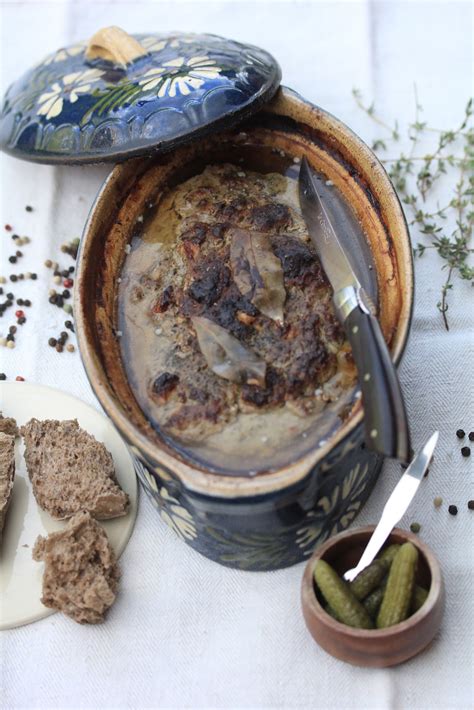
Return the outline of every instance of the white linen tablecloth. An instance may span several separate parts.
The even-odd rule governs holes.
[[[217,566],[182,544],[162,522],[146,497],[142,495],[135,531],[122,558],[123,578],[119,598],[103,626],[82,628],[59,614],[25,627],[3,633],[0,638],[0,707],[5,708],[394,708],[464,708],[473,707],[473,512],[467,510],[467,500],[474,497],[471,460],[461,458],[455,429],[474,430],[472,292],[469,283],[457,281],[451,297],[451,332],[444,331],[436,305],[443,276],[439,257],[432,251],[416,264],[416,304],[410,341],[400,370],[416,448],[436,428],[441,434],[434,464],[403,523],[421,522],[421,538],[429,543],[442,564],[447,588],[447,606],[442,628],[430,649],[401,667],[385,670],[356,669],[325,654],[311,639],[300,612],[299,593],[303,565],[271,573],[245,573]],[[374,136],[373,126],[354,104],[350,90],[357,85],[384,115],[406,124],[413,119],[413,82],[417,84],[424,115],[441,128],[457,124],[472,87],[472,5],[468,2],[200,2],[38,2],[4,2],[1,6],[1,90],[49,51],[88,37],[99,27],[116,24],[131,32],[184,30],[210,32],[261,45],[274,54],[281,63],[284,83],[341,118],[367,140]],[[11,379],[20,374],[30,381],[60,387],[97,406],[77,353],[57,355],[46,342],[61,330],[64,316],[46,301],[50,282],[42,261],[60,257],[59,244],[80,235],[95,193],[109,169],[104,167],[56,168],[27,164],[2,155],[0,159],[1,193],[1,224],[11,223],[19,233],[32,236],[21,266],[39,273],[38,281],[21,284],[21,295],[34,301],[15,350],[0,349],[0,369]],[[378,486],[354,525],[376,521],[401,469],[386,463]],[[6,273],[10,244],[7,233],[0,235],[0,273]],[[444,498],[443,508],[435,511],[432,500],[437,494]],[[446,512],[451,502],[460,508],[456,518]],[[32,214],[24,211],[26,203],[35,206]],[[0,322],[1,335],[8,324]]]

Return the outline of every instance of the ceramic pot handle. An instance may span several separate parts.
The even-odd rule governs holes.
[[[119,27],[113,26],[100,29],[89,40],[85,55],[88,60],[101,59],[111,62],[124,68],[131,62],[138,58],[147,54],[147,51],[132,37]]]

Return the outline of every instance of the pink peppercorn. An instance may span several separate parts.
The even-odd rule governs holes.
[[[25,378],[21,376],[17,376],[15,379],[17,380],[15,381],[25,381]]]
[[[69,278],[65,278],[67,279],[64,279],[63,284],[65,288],[70,288],[72,287],[74,283],[73,279]]]
[[[16,318],[21,318],[25,315],[23,310],[17,310],[15,313]]]

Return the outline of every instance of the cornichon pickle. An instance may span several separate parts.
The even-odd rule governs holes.
[[[429,592],[425,589],[419,585],[415,585],[411,605],[411,613],[415,613],[423,605],[427,598]]]
[[[382,560],[387,562],[390,567],[393,562],[394,558],[400,548],[400,544],[393,544],[383,550],[380,554],[377,559]]]
[[[340,621],[345,624],[352,627],[369,629],[374,627],[374,624],[366,610],[351,591],[349,585],[341,579],[328,563],[322,560],[318,560],[314,569],[314,579],[318,587],[329,606],[333,609]]]
[[[406,619],[409,615],[413,592],[418,556],[418,551],[412,543],[405,543],[400,548],[395,556],[389,573],[386,590],[383,599],[377,618],[377,628],[383,628],[389,627]]]
[[[389,564],[387,560],[374,560],[369,566],[362,570],[350,584],[350,588],[353,594],[361,601],[367,597],[381,582],[389,568]]]
[[[382,602],[385,590],[387,578],[385,579],[381,586],[380,586],[375,589],[364,599],[363,604],[366,609],[371,617],[371,618],[375,619],[377,615]]]
[[[331,607],[329,604],[326,604],[324,608],[327,613],[336,620],[338,621],[342,621],[341,620],[337,614]]]

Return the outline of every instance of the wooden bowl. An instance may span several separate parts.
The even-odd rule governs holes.
[[[358,666],[371,667],[385,667],[400,664],[422,651],[433,639],[440,625],[444,607],[444,588],[440,566],[430,549],[412,533],[396,528],[389,537],[386,545],[410,542],[418,549],[419,555],[417,583],[429,589],[429,595],[422,607],[405,621],[386,629],[368,630],[356,629],[340,623],[327,614],[323,608],[313,580],[313,571],[317,561],[323,559],[341,574],[355,566],[374,529],[374,525],[348,531],[334,536],[316,550],[306,566],[302,584],[302,607],[306,624],[312,636],[323,649],[338,659]]]

